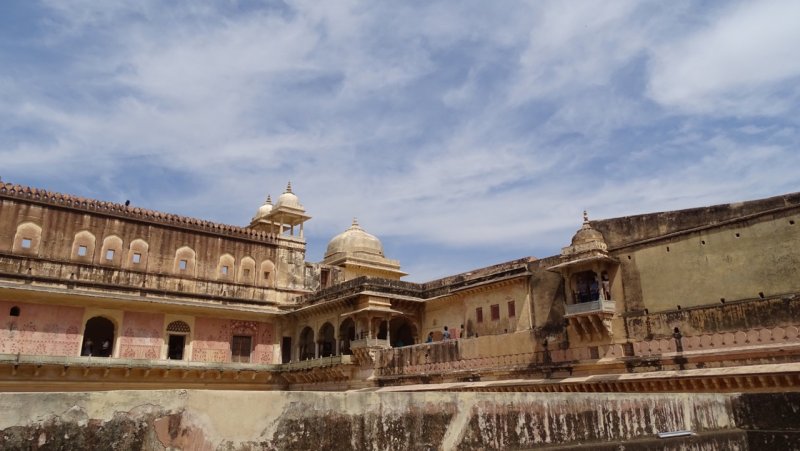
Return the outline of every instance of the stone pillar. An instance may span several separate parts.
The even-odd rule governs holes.
[[[338,356],[340,352],[340,343],[339,334],[340,336],[339,326],[335,325],[334,324],[333,345],[333,355]]]
[[[386,322],[387,332],[386,337],[387,345],[388,343],[390,347],[391,346],[390,335],[390,323],[391,317],[387,317]]]
[[[314,346],[315,344],[315,351],[314,356],[315,358],[319,358],[319,341],[315,341]]]

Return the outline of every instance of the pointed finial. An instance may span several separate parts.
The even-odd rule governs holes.
[[[359,223],[358,222],[357,217],[353,217],[352,226],[355,227],[359,227]]]
[[[588,214],[586,210],[584,210],[583,213],[583,220],[585,223],[589,222],[589,219]]]
[[[269,193],[266,199],[266,204],[270,204],[272,203],[271,199],[271,195]]]
[[[287,184],[286,192],[288,193],[292,193],[291,183],[290,180]]]

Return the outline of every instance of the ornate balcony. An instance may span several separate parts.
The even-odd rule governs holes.
[[[604,300],[600,299],[581,303],[571,304],[565,305],[565,318],[577,336],[582,341],[602,341],[609,340],[612,336],[612,327],[611,320],[615,311],[615,302],[612,300]]]
[[[566,305],[565,314],[566,317],[578,315],[605,313],[613,314],[615,310],[615,302],[612,300],[595,300],[593,301]]]

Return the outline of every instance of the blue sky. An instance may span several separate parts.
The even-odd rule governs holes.
[[[241,226],[247,223],[269,192],[275,199],[289,180],[313,219],[307,224],[308,261],[320,261],[328,239],[347,228],[355,215],[366,230],[382,238],[388,257],[398,259],[411,280],[422,281],[524,256],[556,255],[579,226],[584,208],[595,219],[759,198],[798,190],[800,97],[800,2],[514,1],[409,1],[405,2],[305,1],[185,1],[7,0],[0,3],[0,176],[7,181],[172,212]]]

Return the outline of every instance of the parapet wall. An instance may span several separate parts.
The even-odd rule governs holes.
[[[738,450],[759,449],[765,442],[796,450],[798,427],[791,414],[800,407],[800,394],[598,394],[452,393],[363,393],[171,391],[128,391],[87,393],[5,394],[0,398],[0,449],[58,449],[189,449],[270,450],[279,449],[354,450],[403,449],[416,450],[568,449],[619,449],[614,445],[625,442],[625,449],[673,449]],[[697,435],[681,438],[657,439],[658,432],[690,430]]]

